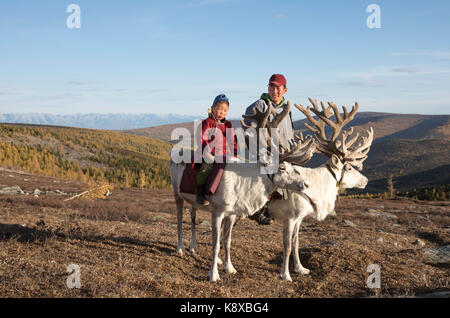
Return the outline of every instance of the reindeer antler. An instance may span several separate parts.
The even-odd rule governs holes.
[[[308,119],[315,127],[308,124],[304,124],[316,137],[318,142],[317,147],[318,152],[330,157],[334,154],[338,156],[343,162],[344,154],[337,148],[336,140],[344,126],[353,119],[359,107],[357,101],[349,114],[345,106],[343,106],[344,113],[343,117],[339,112],[338,107],[332,102],[328,102],[329,107],[326,107],[322,101],[321,102],[322,111],[319,110],[317,99],[315,100],[308,98],[313,106],[312,109],[309,105],[306,109],[300,104],[294,104]],[[325,132],[325,124],[332,128],[333,132],[331,138],[327,139]],[[309,111],[311,111],[320,119],[318,120],[314,119]],[[336,120],[335,122],[329,119],[333,114],[334,113]]]
[[[289,152],[285,148],[280,146],[280,151],[281,155],[280,158],[280,162],[285,161],[300,165],[310,160],[313,155],[315,150],[315,146],[314,139],[309,134],[304,140],[302,133],[301,132],[299,136],[295,135],[296,143]]]
[[[287,105],[283,107],[283,109],[279,114],[275,109],[272,102],[270,100],[268,106],[265,112],[260,111],[257,107],[253,108],[253,115],[242,115],[246,120],[256,121],[257,125],[254,127],[248,125],[243,121],[241,119],[241,124],[245,129],[252,128],[256,128],[258,138],[260,138],[260,133],[263,133],[258,128],[263,128],[266,133],[268,138],[267,143],[268,147],[272,148],[274,144],[272,139],[271,132],[271,128],[277,128],[279,125],[289,113],[290,109],[290,102],[288,101]],[[273,119],[269,122],[269,116],[273,113]]]
[[[259,110],[254,107],[253,115],[242,115],[245,119],[257,122],[257,128],[265,128],[269,138],[268,143],[268,148],[273,148],[275,144],[272,139],[271,132],[271,128],[277,128],[282,121],[290,113],[290,100],[280,113],[277,113],[271,101],[269,102],[269,106],[265,112]],[[310,136],[307,136],[305,140],[300,132],[300,136],[296,136],[296,142],[288,152],[280,143],[279,145],[280,161],[286,161],[297,164],[302,164],[308,161],[314,153],[315,147],[314,139]],[[252,126],[246,125],[244,121],[240,121],[244,128],[250,128]],[[272,113],[274,117],[272,121],[267,120]]]
[[[262,128],[266,128],[268,120],[269,117],[272,112],[273,107],[271,103],[270,104],[268,108],[265,112],[261,111],[255,107],[254,109],[253,107],[253,115],[241,115],[244,119],[252,121],[256,121],[257,124],[256,129]],[[242,120],[241,119],[241,124],[245,129],[250,128],[252,128],[252,126],[248,125]]]
[[[316,146],[317,151],[329,157],[334,154],[337,155],[342,162],[348,162],[360,169],[362,168],[362,162],[367,158],[367,154],[370,149],[370,146],[373,140],[373,131],[372,126],[368,132],[368,137],[363,137],[363,141],[357,148],[350,150],[350,147],[355,143],[359,136],[357,133],[351,140],[347,141],[348,137],[353,134],[353,127],[342,133],[342,142],[337,139],[344,126],[353,120],[359,107],[356,101],[349,114],[347,107],[343,106],[343,115],[341,115],[337,106],[332,102],[328,102],[328,108],[321,101],[322,111],[319,110],[318,101],[308,98],[313,106],[306,109],[301,105],[294,104],[308,119],[314,127],[308,124],[304,124],[315,136],[318,142]],[[327,139],[325,132],[325,124],[332,128],[333,132],[331,138]],[[310,110],[320,119],[318,121],[311,116]],[[334,112],[336,122],[330,119]]]
[[[367,159],[367,154],[373,141],[374,132],[372,126],[368,131],[368,136],[363,138],[362,142],[354,149],[350,150],[349,149],[357,139],[359,137],[359,133],[348,142],[346,140],[348,136],[352,134],[353,130],[353,126],[349,131],[345,132],[342,137],[341,150],[344,154],[344,160],[350,163],[356,167],[360,170],[362,170],[362,165],[365,159]]]

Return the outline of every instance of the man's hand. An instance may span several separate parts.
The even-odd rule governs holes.
[[[272,164],[272,160],[271,156],[268,155],[263,153],[264,154],[260,154],[259,159],[259,160],[263,165],[267,167],[267,166],[271,166]]]

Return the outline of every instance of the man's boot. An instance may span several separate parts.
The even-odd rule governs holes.
[[[264,207],[252,215],[248,217],[248,218],[257,222],[258,224],[263,225],[269,225],[273,223],[273,221],[269,216],[268,218],[268,214],[267,203]]]
[[[207,206],[209,205],[209,201],[205,198],[205,194],[204,185],[202,184],[197,184],[196,187],[196,202],[201,205],[203,206]]]

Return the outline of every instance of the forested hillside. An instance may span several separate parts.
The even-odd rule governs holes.
[[[166,188],[170,185],[169,166],[169,154],[171,147],[169,143],[162,141],[139,136],[128,135],[117,132],[62,127],[10,124],[0,124],[0,163],[1,167],[84,182],[90,181],[111,183],[125,187],[156,188]]]

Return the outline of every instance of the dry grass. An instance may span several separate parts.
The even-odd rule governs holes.
[[[426,248],[449,244],[449,203],[417,202],[409,200],[372,200],[340,199],[336,210],[338,215],[320,222],[310,219],[305,220],[300,231],[300,256],[303,265],[311,270],[311,275],[303,276],[292,273],[293,282],[280,281],[279,275],[282,259],[281,225],[261,226],[247,219],[240,220],[234,229],[232,254],[233,262],[238,274],[230,276],[220,271],[222,280],[213,284],[207,281],[211,258],[211,230],[209,226],[198,225],[199,255],[176,256],[176,223],[175,206],[170,191],[158,190],[120,189],[114,190],[112,195],[104,200],[84,201],[64,201],[64,196],[43,195],[38,198],[21,196],[0,196],[0,297],[380,297],[410,296],[449,288],[449,264],[433,264],[424,256],[423,247],[413,244],[416,239],[424,240]],[[381,266],[381,290],[371,290],[366,287],[367,266],[374,263]],[[68,264],[78,264],[81,269],[81,289],[69,289],[66,285]],[[365,211],[368,207],[385,211],[395,215],[396,219],[369,216]],[[22,175],[7,176],[0,172],[0,185],[15,177],[15,184],[27,188]],[[186,246],[190,237],[189,217],[186,213],[183,232]],[[66,184],[66,191],[76,193],[84,187],[76,183]],[[41,184],[54,189],[58,188],[52,180],[41,177]],[[199,212],[197,222],[210,221],[209,213]],[[356,228],[344,226],[343,218],[357,224]]]

